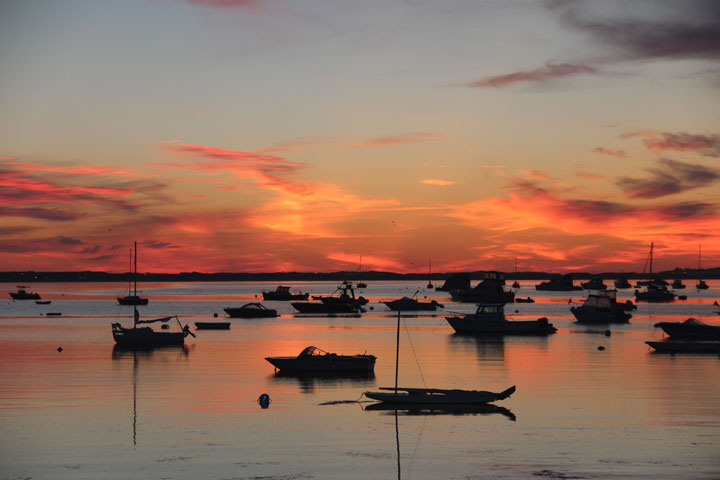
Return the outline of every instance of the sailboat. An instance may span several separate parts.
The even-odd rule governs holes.
[[[431,272],[431,260],[429,260],[429,281],[426,287],[428,289],[434,289],[434,285],[432,284],[431,277],[432,273]]]
[[[401,311],[398,311],[396,342],[395,387],[378,387],[384,392],[364,392],[365,397],[385,403],[398,404],[429,405],[461,405],[484,404],[505,399],[516,391],[515,385],[499,393],[487,391],[452,389],[416,388],[398,387],[398,371],[400,324]]]
[[[150,300],[146,297],[141,297],[137,295],[137,242],[134,242],[134,268],[132,276],[133,280],[134,288],[131,294],[130,285],[130,280],[128,283],[128,295],[123,297],[117,297],[118,303],[121,305],[147,305]]]
[[[148,347],[174,345],[182,345],[186,336],[190,335],[196,337],[190,330],[189,325],[182,325],[177,316],[172,316],[146,320],[141,320],[136,305],[134,305],[134,322],[131,328],[124,327],[119,323],[111,323],[113,338],[118,346],[135,347]],[[175,318],[181,330],[179,332],[157,331],[148,326],[138,326],[155,323],[166,323]],[[164,324],[162,328],[167,328]]]
[[[357,289],[362,289],[367,288],[367,283],[360,281],[360,279],[362,275],[362,256],[361,254],[360,258],[358,276],[358,280],[359,280],[356,285]]]
[[[521,287],[518,281],[516,279],[512,285],[512,288],[516,289]],[[517,278],[517,271],[518,273],[517,264],[517,256],[515,259],[515,275]]]
[[[696,285],[696,289],[699,290],[705,290],[709,288],[709,287],[705,281],[701,279],[699,279]],[[701,245],[699,245],[698,262],[698,276],[700,275],[701,263]]]

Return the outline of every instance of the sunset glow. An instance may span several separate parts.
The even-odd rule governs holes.
[[[284,1],[170,0],[113,5],[111,17],[93,2],[9,2],[0,7],[0,49],[5,80],[0,94],[0,249],[4,270],[83,270],[126,271],[128,248],[136,239],[140,250],[140,270],[156,272],[335,271],[361,269],[424,273],[431,259],[434,272],[515,268],[540,271],[641,271],[651,241],[655,244],[657,269],[696,268],[701,246],[703,267],[720,267],[720,97],[718,87],[717,9],[706,2],[641,2],[631,13],[618,1],[556,0],[543,2],[401,3],[391,5],[342,2],[329,9],[320,3],[303,6]]]

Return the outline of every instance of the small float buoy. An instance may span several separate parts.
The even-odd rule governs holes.
[[[271,402],[269,395],[266,393],[262,393],[258,398],[258,404],[264,409],[268,408],[268,407]]]
[[[63,350],[63,348],[62,347],[58,347],[57,350],[58,352],[62,352]]]
[[[218,313],[214,313],[213,317],[214,315],[214,318],[216,318],[218,317]]]
[[[166,330],[164,329],[169,329],[169,325],[165,324],[164,323],[161,327],[161,329]]]
[[[611,336],[611,331],[609,330],[605,330],[604,335],[607,337]]]
[[[605,347],[603,346],[598,346],[597,349],[599,351],[604,351],[605,349]]]

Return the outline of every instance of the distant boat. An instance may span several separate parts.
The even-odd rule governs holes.
[[[415,292],[412,298],[408,297],[403,297],[396,300],[383,302],[390,310],[397,311],[421,311],[430,310],[434,311],[438,308],[444,308],[444,305],[432,300],[429,302],[420,302],[415,298],[418,292]]]
[[[701,279],[698,279],[698,281],[696,285],[696,289],[699,290],[705,290],[709,288],[709,287],[705,281]],[[701,247],[699,244],[698,261],[698,275],[700,274],[701,266]]]
[[[302,350],[300,354],[296,356],[276,357],[266,357],[265,360],[272,364],[274,367],[282,372],[295,372],[299,373],[316,372],[338,373],[357,372],[373,372],[376,359],[374,355],[363,354],[349,355],[339,355],[334,353],[330,353],[313,346],[309,346]]]
[[[667,340],[665,341],[646,341],[645,343],[654,349],[659,353],[720,353],[720,341],[698,341],[676,340]]]
[[[653,284],[647,286],[646,290],[642,291],[636,290],[634,294],[637,301],[656,302],[673,302],[677,294],[668,290],[667,286],[664,286]]]
[[[240,318],[272,318],[277,317],[277,310],[268,308],[261,303],[253,302],[236,308],[230,307],[222,309],[231,317]]]
[[[499,393],[485,391],[454,389],[416,388],[398,387],[398,371],[400,324],[400,311],[398,314],[396,337],[395,387],[378,387],[383,392],[364,392],[365,396],[371,399],[386,403],[404,405],[412,404],[417,405],[452,405],[483,404],[506,399],[515,392],[517,387],[513,386]]]
[[[685,289],[686,287],[686,285],[682,283],[682,280],[678,278],[677,278],[671,283],[671,287],[676,290],[679,289]]]
[[[275,291],[262,292],[263,298],[265,300],[283,301],[302,300],[307,300],[309,297],[309,293],[290,293],[290,286],[285,286],[279,285]]]
[[[315,300],[319,300],[319,302],[292,302],[291,305],[301,313],[326,313],[330,314],[339,313],[359,313],[364,311],[363,306],[368,303],[367,299],[361,296],[355,297],[354,290],[350,282],[345,281],[330,295],[321,295],[311,297]]]
[[[18,290],[15,292],[9,292],[9,294],[13,300],[40,300],[41,296],[35,292],[28,292],[26,286],[17,286]]]
[[[41,305],[46,305],[51,304],[51,301],[49,300],[42,301],[40,300],[36,300],[35,303]]]
[[[516,297],[515,300],[516,303],[535,303],[535,300],[528,296],[527,298]]]
[[[134,288],[131,294],[130,287],[130,280],[128,283],[128,295],[123,297],[117,297],[117,300],[120,305],[147,305],[150,300],[146,297],[141,297],[137,295],[137,242],[134,242],[134,267],[132,277]]]
[[[222,330],[226,330],[230,329],[230,322],[195,322],[196,329],[207,329]]]
[[[180,345],[184,344],[184,340],[187,335],[195,336],[190,330],[188,325],[182,325],[177,316],[165,317],[147,320],[140,320],[139,314],[136,306],[134,306],[134,322],[131,328],[122,327],[121,323],[115,323],[111,324],[113,337],[116,343],[121,346],[140,347],[162,346],[169,345]],[[165,324],[174,318],[182,331],[176,332],[155,331],[150,326],[137,326],[143,324],[161,323]]]
[[[627,323],[632,315],[626,312],[627,304],[621,304],[616,301],[616,290],[607,290],[605,291],[599,291],[595,294],[590,294],[581,306],[571,306],[571,311],[578,323]]]
[[[560,274],[553,274],[548,281],[535,285],[536,290],[541,291],[567,291],[582,290],[582,287],[574,285],[570,274],[558,275]]]
[[[586,282],[581,283],[581,287],[586,290],[606,290],[608,286],[604,284],[601,278],[593,278]]]
[[[656,328],[660,328],[673,339],[717,340],[720,340],[720,326],[710,325],[698,320],[694,318],[689,318],[682,322],[659,322],[654,325]]]
[[[517,280],[515,280],[512,285],[512,288],[516,289],[520,288],[520,285]],[[515,259],[515,275],[517,276],[518,269],[517,266],[517,256]]]
[[[428,289],[433,289],[434,287],[431,280],[432,279],[431,266],[431,260],[429,260],[429,266],[428,270],[429,276],[429,281],[426,287]]]
[[[451,298],[455,301],[469,303],[514,303],[515,293],[504,289],[505,282],[504,273],[496,271],[489,271],[485,273],[484,280],[472,289],[454,290],[451,291]]]
[[[447,278],[442,286],[436,287],[436,291],[443,291],[464,290],[470,288],[471,281],[471,277],[470,273],[464,272],[460,273],[453,273]]]
[[[628,281],[626,277],[620,277],[614,281],[615,288],[618,289],[627,289],[632,287],[632,286]]]
[[[505,317],[503,304],[479,304],[475,313],[461,316],[446,317],[446,320],[455,331],[460,334],[485,335],[546,335],[554,333],[558,330],[544,317],[534,321],[510,321]]]

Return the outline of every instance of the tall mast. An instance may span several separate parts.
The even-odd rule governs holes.
[[[134,272],[133,276],[134,282],[134,295],[137,296],[137,243],[135,240],[134,245]]]
[[[651,242],[651,244],[649,256],[649,274],[650,278],[652,276],[653,268],[653,256],[654,242]]]
[[[397,395],[398,385],[398,373],[399,351],[400,329],[400,310],[398,310],[397,324],[396,343],[396,347],[395,382],[395,395]]]
[[[132,289],[132,249],[129,249],[129,256],[128,277],[128,297],[132,292],[131,287]]]

